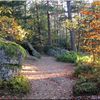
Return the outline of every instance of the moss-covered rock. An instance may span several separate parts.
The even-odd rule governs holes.
[[[0,78],[6,80],[10,78],[11,78],[17,74],[18,74],[19,69],[21,68],[22,64],[23,61],[26,56],[26,51],[19,45],[13,42],[2,40],[0,40]]]

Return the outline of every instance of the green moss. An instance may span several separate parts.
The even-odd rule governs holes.
[[[0,40],[0,49],[4,49],[6,54],[10,57],[14,57],[15,55],[15,57],[19,55],[20,55],[20,52],[24,58],[25,56],[26,58],[26,52],[24,48],[17,44],[13,42],[8,41]]]
[[[20,76],[13,77],[13,78],[7,81],[7,80],[2,81],[4,80],[0,80],[0,90],[4,90],[5,91],[6,89],[6,93],[12,95],[16,95],[27,94],[30,90],[30,84],[28,80],[28,79],[23,76],[20,75]]]

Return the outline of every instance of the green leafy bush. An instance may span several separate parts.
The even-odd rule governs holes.
[[[1,90],[3,83],[2,85],[2,80],[0,80],[0,88]]]
[[[95,77],[99,77],[100,75],[100,68],[97,66],[96,66],[89,64],[81,64],[76,67],[74,75],[78,77],[79,76],[83,74],[91,75]]]
[[[97,86],[100,94],[100,75],[97,79]]]
[[[100,93],[100,69],[96,67],[94,67],[90,65],[80,65],[82,66],[78,66],[75,71],[75,75],[79,78],[78,79],[76,83],[73,88],[73,91],[74,95],[78,96],[85,95],[95,95],[99,93]]]
[[[78,79],[76,82],[76,83],[73,88],[73,94],[77,96],[88,95],[96,95],[100,93],[100,64],[99,66],[96,62],[95,64],[91,63],[92,62],[91,57],[92,56],[81,54],[82,55],[78,54],[76,63],[77,67],[76,67],[74,75],[79,78]]]
[[[49,49],[53,49],[55,47],[47,45],[44,47],[44,53],[46,53],[47,54],[49,50]]]
[[[73,88],[73,94],[77,96],[84,95],[96,95],[98,93],[98,89],[96,85],[96,83],[92,82],[82,82],[84,83],[80,82],[77,82]]]
[[[87,73],[85,74],[92,74],[96,72],[96,68],[93,67],[89,65],[87,65],[83,64],[85,65],[80,65],[76,67],[74,75],[78,77],[79,75]]]
[[[20,94],[28,93],[30,89],[30,85],[28,81],[25,77],[21,76],[16,76],[18,77],[13,78],[10,80],[9,80],[7,85],[8,89],[11,93],[15,93]]]
[[[75,63],[77,59],[77,54],[75,52],[69,51],[71,52],[67,52],[63,54],[58,56],[57,59],[57,61],[66,62]]]
[[[29,82],[25,77],[21,76],[17,76],[7,81],[0,81],[0,89],[3,90],[7,90],[6,93],[7,91],[10,92],[10,94],[17,95],[25,94],[29,92],[30,88],[30,83]]]
[[[44,51],[47,55],[51,56],[56,57],[60,55],[64,54],[69,51],[65,50],[67,49],[63,49],[58,47],[50,46],[46,46],[45,48],[44,46]]]

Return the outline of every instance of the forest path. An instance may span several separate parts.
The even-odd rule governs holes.
[[[70,99],[72,95],[72,89],[74,82],[74,80],[72,78],[72,73],[74,72],[74,68],[73,64],[67,63],[57,62],[54,57],[43,56],[42,58],[37,61],[35,61],[31,59],[26,60],[23,66],[22,73],[25,76],[29,79],[32,86],[30,93],[26,96],[23,98],[28,99]]]

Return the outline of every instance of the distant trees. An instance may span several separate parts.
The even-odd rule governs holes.
[[[48,45],[60,46],[59,42],[63,42],[63,38],[65,43],[66,41],[70,40],[67,45],[71,44],[70,45],[70,50],[76,51],[76,49],[79,50],[81,43],[81,39],[83,31],[84,29],[85,31],[84,24],[80,21],[83,20],[88,20],[87,17],[89,18],[90,16],[91,15],[87,16],[86,14],[86,18],[82,16],[84,16],[86,12],[84,12],[80,14],[80,10],[82,10],[86,4],[87,3],[83,0],[75,0],[67,1],[67,10],[65,13],[65,9],[63,6],[63,1],[59,3],[57,0],[53,1],[54,0],[43,0],[39,1],[35,0],[36,1],[32,1],[29,5],[27,5],[27,1],[0,1],[0,16],[7,16],[8,20],[10,18],[14,19],[18,26],[21,25],[22,30],[24,28],[30,33],[27,40],[36,48],[42,50],[41,47]],[[92,7],[93,8],[93,12],[98,10],[97,5]],[[66,27],[65,29],[65,24],[62,24],[65,22],[66,23]],[[89,10],[91,10],[90,7]],[[55,42],[55,44],[52,43]],[[66,44],[63,45],[66,46]],[[92,20],[91,17],[90,19]],[[67,32],[66,30],[67,27]],[[69,47],[67,47],[67,48],[68,49]],[[89,13],[91,13],[90,11]],[[82,19],[80,18],[82,17]],[[11,23],[13,23],[12,21]],[[97,15],[97,12],[96,13]]]
[[[60,11],[59,6],[57,9],[57,2],[47,0],[43,0],[41,3],[41,1],[37,2],[38,1],[33,1],[33,3],[31,3],[29,11],[31,17],[32,18],[28,19],[28,21],[31,25],[31,29],[33,30],[33,45],[35,45],[39,44],[39,46],[46,45],[51,45],[52,43],[53,38],[54,40],[54,36],[60,28],[57,28],[58,25],[56,24],[60,24],[56,22],[61,21],[60,18],[58,18],[57,14],[60,15],[58,11]],[[55,16],[56,18],[53,17]],[[37,44],[34,43],[36,42]]]
[[[29,40],[33,45],[34,47],[38,49],[42,47],[46,41],[48,29],[47,26],[47,13],[46,15],[47,8],[45,4],[41,2],[39,2],[35,1],[31,3],[29,10],[30,17],[27,21],[27,23],[29,27],[30,30],[32,30],[31,34],[32,33],[30,37],[32,38]]]

